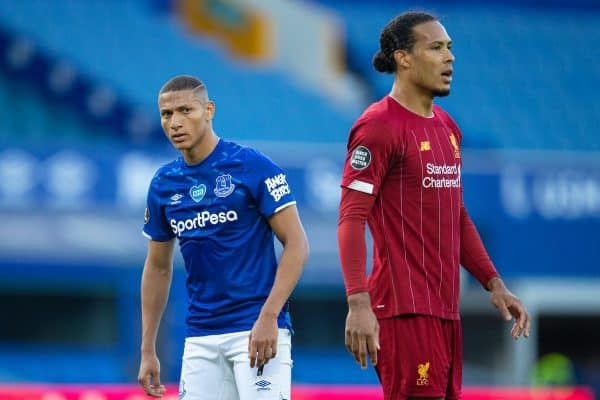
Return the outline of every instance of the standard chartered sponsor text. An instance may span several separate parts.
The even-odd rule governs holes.
[[[436,165],[431,163],[427,163],[426,166],[427,173],[431,175],[441,175],[460,174],[460,166],[456,164],[449,165],[445,164],[441,165]]]
[[[175,235],[180,236],[184,231],[207,227],[207,224],[214,225],[222,224],[228,222],[233,222],[238,220],[238,216],[237,212],[233,210],[223,211],[216,213],[212,213],[208,211],[204,211],[197,213],[195,217],[193,218],[178,221],[174,219],[170,219],[170,225]]]
[[[445,164],[441,165],[437,165],[432,163],[426,163],[426,171],[428,175],[450,175],[450,177],[439,177],[425,176],[422,181],[423,187],[428,188],[454,188],[461,187],[461,173],[459,164],[453,164],[449,165]]]

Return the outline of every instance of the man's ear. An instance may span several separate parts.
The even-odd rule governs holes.
[[[409,68],[411,64],[411,58],[410,53],[404,50],[395,50],[393,54],[394,59],[397,66],[399,66],[403,68]]]
[[[208,101],[205,106],[206,116],[207,121],[212,120],[213,116],[214,118],[215,108],[215,103],[212,101]]]

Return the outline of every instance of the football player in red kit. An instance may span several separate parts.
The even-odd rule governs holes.
[[[396,75],[390,94],[366,109],[351,129],[342,181],[342,195],[339,214],[338,243],[349,308],[345,332],[345,345],[364,369],[370,357],[381,382],[386,400],[422,399],[461,399],[462,361],[462,337],[459,316],[459,267],[461,263],[490,293],[492,302],[506,320],[515,319],[511,334],[516,338],[529,335],[530,324],[527,312],[520,300],[507,289],[486,252],[479,235],[464,206],[461,176],[461,132],[450,116],[433,102],[433,98],[450,94],[454,57],[451,51],[452,42],[443,26],[432,14],[409,12],[398,16],[385,27],[380,38],[380,49],[372,62],[377,71]],[[374,244],[372,273],[366,278],[365,222],[368,222]]]

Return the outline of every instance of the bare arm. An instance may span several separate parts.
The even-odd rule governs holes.
[[[141,362],[138,380],[147,394],[153,397],[162,397],[165,388],[160,383],[160,365],[156,353],[156,340],[161,318],[167,303],[172,275],[172,260],[174,241],[161,242],[149,240],[148,249],[141,282],[142,331],[141,350]]]
[[[248,348],[251,367],[262,365],[275,356],[277,351],[277,318],[287,300],[298,282],[309,253],[308,241],[300,221],[296,207],[292,205],[287,207],[273,215],[268,221],[277,238],[283,245],[283,251],[279,261],[274,283],[270,293],[262,308],[258,318],[254,325],[250,334]]]

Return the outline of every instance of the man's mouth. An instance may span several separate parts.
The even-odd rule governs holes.
[[[186,136],[188,136],[184,133],[176,133],[171,135],[171,140],[174,142],[180,142],[184,141]]]
[[[442,74],[441,74],[444,80],[444,81],[448,83],[452,81],[452,76],[453,72],[452,70],[449,70],[442,72]]]

